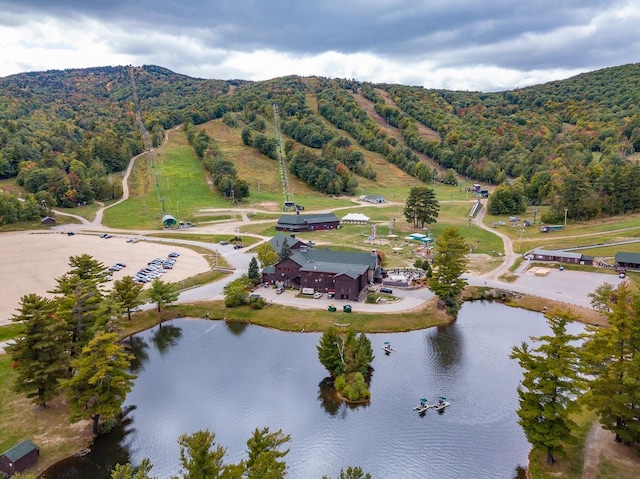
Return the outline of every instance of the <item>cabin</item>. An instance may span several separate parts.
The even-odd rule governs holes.
[[[619,252],[615,256],[615,266],[617,270],[633,270],[640,271],[640,254],[637,253]]]
[[[14,446],[0,455],[0,472],[11,476],[18,472],[22,472],[36,464],[39,457],[39,447],[29,440],[23,440],[23,441]]]
[[[262,272],[263,280],[275,284],[281,284],[295,288],[311,288],[315,291],[333,293],[337,299],[356,299],[370,282],[381,281],[382,276],[379,257],[376,249],[369,252],[347,252],[333,251],[326,249],[302,248],[291,252],[291,256],[272,266],[264,268]]]
[[[50,216],[47,216],[41,219],[41,224],[47,226],[52,226],[56,224],[56,219]]]
[[[339,220],[334,213],[301,214],[298,212],[294,215],[291,214],[281,215],[276,225],[276,230],[281,231],[289,231],[293,232],[312,231],[335,229],[339,228]]]
[[[594,260],[594,256],[587,256],[580,253],[555,250],[549,250],[535,249],[533,252],[529,253],[526,257],[531,260],[542,261],[547,261],[565,263],[584,265],[593,265]]]

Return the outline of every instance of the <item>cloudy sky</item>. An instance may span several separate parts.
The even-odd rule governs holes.
[[[493,91],[541,83],[605,67],[640,62],[640,0],[107,0],[0,0],[0,76],[29,71],[114,65],[155,64],[183,74],[201,78],[261,80],[292,74],[347,78],[439,88]]]

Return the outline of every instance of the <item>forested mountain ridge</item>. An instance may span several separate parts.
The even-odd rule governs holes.
[[[552,205],[551,219],[564,215],[565,207],[573,219],[625,213],[640,209],[640,190],[633,180],[640,174],[640,166],[628,157],[640,149],[640,64],[633,64],[587,73],[568,79],[510,91],[489,93],[436,90],[400,85],[363,83],[353,80],[293,76],[258,82],[193,79],[156,66],[97,68],[27,73],[0,78],[0,177],[16,176],[25,189],[46,198],[49,204],[66,206],[120,195],[107,180],[107,174],[123,169],[129,158],[145,149],[134,115],[133,77],[145,126],[156,145],[166,129],[184,122],[199,124],[219,117],[236,128],[243,141],[272,159],[284,155],[289,171],[318,191],[334,194],[354,194],[360,177],[375,179],[375,173],[352,142],[380,155],[414,177],[430,183],[435,173],[416,153],[425,153],[445,168],[479,181],[495,184],[506,183],[502,192],[534,204]],[[375,104],[376,112],[401,133],[404,141],[387,134],[355,99],[360,94]],[[206,154],[215,154],[215,140],[199,137],[196,150],[215,177],[221,159],[205,158]],[[280,144],[274,133],[274,111],[285,143]],[[439,136],[420,134],[420,123],[437,132]],[[505,208],[518,208],[507,201]],[[310,107],[310,96],[317,108]]]

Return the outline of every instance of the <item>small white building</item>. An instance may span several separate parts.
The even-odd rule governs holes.
[[[378,204],[385,203],[385,201],[386,201],[384,197],[380,195],[367,195],[362,198],[366,202]]]
[[[342,224],[366,224],[369,222],[370,218],[364,214],[358,213],[349,213],[342,218],[341,221]]]

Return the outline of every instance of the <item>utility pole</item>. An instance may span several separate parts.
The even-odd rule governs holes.
[[[564,211],[564,226],[566,229],[567,221],[567,216],[568,208],[565,208]]]
[[[518,252],[521,253],[522,253],[521,248],[522,235],[525,230],[524,229],[520,229],[519,232],[520,233],[519,244]]]

